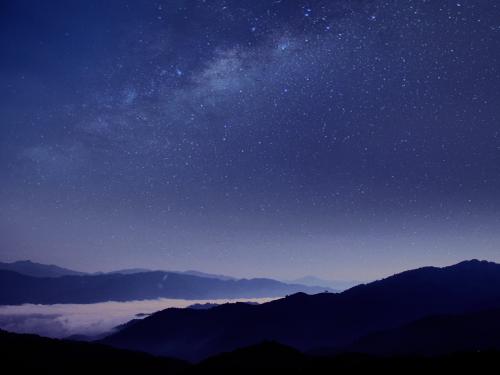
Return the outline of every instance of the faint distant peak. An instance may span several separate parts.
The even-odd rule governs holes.
[[[83,275],[86,273],[65,268],[50,264],[50,265],[33,262],[30,260],[21,260],[10,263],[6,263],[0,262],[0,270],[6,270],[16,272],[25,275],[35,277],[53,277],[70,276]]]
[[[321,287],[335,291],[342,291],[348,289],[352,287],[360,284],[362,282],[350,280],[329,280],[310,275],[308,275],[303,277],[296,279],[288,281],[287,282],[291,283],[304,285],[309,286]]]

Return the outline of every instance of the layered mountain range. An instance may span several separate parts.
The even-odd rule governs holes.
[[[227,304],[203,310],[189,309],[168,309],[158,312],[103,339],[102,343],[117,347],[197,361],[213,355],[266,341],[275,341],[302,351],[311,352],[327,351],[331,352],[358,351],[388,354],[420,352],[424,354],[450,351],[463,349],[499,347],[500,328],[500,264],[473,260],[442,268],[429,267],[408,271],[368,284],[355,287],[341,293],[321,293],[314,295],[299,293],[261,305]],[[437,337],[441,338],[435,347],[427,345]],[[457,336],[467,333],[460,342],[455,340],[454,331]],[[447,316],[457,317],[451,320]]]
[[[108,299],[120,300],[163,297],[176,298],[210,298],[234,296],[290,295],[267,303],[259,304],[238,303],[193,305],[188,308],[169,308],[134,320],[117,328],[113,334],[98,340],[99,344],[127,350],[142,352],[161,357],[173,357],[193,362],[202,361],[201,368],[236,362],[238,366],[255,356],[278,361],[288,369],[289,361],[298,361],[307,367],[311,364],[311,356],[337,356],[343,353],[362,353],[372,356],[423,356],[427,357],[446,356],[456,352],[500,351],[500,265],[486,261],[470,260],[446,268],[426,267],[400,273],[384,279],[354,287],[341,293],[322,292],[314,294],[294,293],[294,289],[301,289],[313,293],[318,291],[299,285],[290,285],[267,279],[244,280],[159,271],[120,272],[104,274],[66,275],[35,277],[8,270],[0,270],[0,300],[12,303],[94,302]],[[3,338],[17,342],[17,337],[4,334]],[[281,355],[289,359],[280,361]]]
[[[26,261],[22,262],[0,264],[0,304],[9,305],[28,303],[44,304],[67,303],[91,303],[111,301],[126,301],[162,298],[183,299],[219,299],[280,297],[298,292],[319,293],[326,288],[294,284],[289,284],[266,278],[238,279],[220,275],[215,275],[194,271],[181,272],[167,271],[152,271],[140,269],[124,270],[106,273],[86,274],[50,265],[44,265]]]

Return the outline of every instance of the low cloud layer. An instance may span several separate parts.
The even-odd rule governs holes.
[[[171,307],[183,308],[196,303],[204,304],[208,302],[220,304],[230,302],[245,301],[263,303],[272,299],[215,300],[184,300],[159,299],[150,300],[123,302],[107,302],[91,304],[68,304],[40,305],[28,304],[17,306],[0,306],[0,328],[8,331],[20,333],[33,333],[49,337],[60,338],[77,335],[97,336],[110,331],[117,326],[137,317],[137,314],[148,314]]]

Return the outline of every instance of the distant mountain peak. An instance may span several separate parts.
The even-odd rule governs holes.
[[[73,270],[60,267],[55,265],[49,264],[50,265],[37,263],[30,260],[21,260],[10,263],[4,263],[0,262],[0,270],[4,270],[13,271],[24,275],[36,277],[56,277],[72,275],[73,276],[79,275],[83,275],[86,273]]]
[[[40,303],[44,304],[59,303],[89,303],[111,301],[125,301],[164,298],[183,299],[203,299],[207,300],[220,299],[263,298],[280,297],[300,291],[311,293],[317,293],[324,290],[318,288],[294,284],[287,284],[272,280],[261,279],[243,280],[223,280],[216,278],[191,275],[183,273],[156,271],[152,271],[141,273],[114,273],[67,276],[62,280],[56,280],[64,272],[71,272],[47,266],[41,267],[35,266],[23,267],[4,264],[4,269],[0,269],[0,285],[9,285],[9,288],[0,288],[0,304]]]

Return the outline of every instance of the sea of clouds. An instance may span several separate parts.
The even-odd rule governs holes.
[[[256,299],[244,299],[196,300],[162,299],[122,302],[106,302],[90,304],[61,304],[47,305],[29,304],[0,306],[0,328],[8,331],[20,333],[32,333],[55,338],[63,338],[75,335],[100,336],[112,331],[115,327],[137,318],[168,308],[183,308],[195,304],[213,303],[218,304],[240,302],[246,302],[263,303],[272,300],[272,298],[260,298]]]

